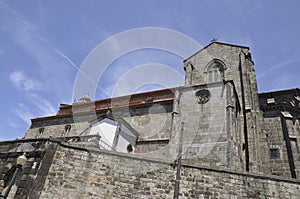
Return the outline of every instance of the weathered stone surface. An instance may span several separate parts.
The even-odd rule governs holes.
[[[50,169],[41,198],[51,198],[55,197],[78,198],[82,197],[87,198],[169,198],[173,198],[176,169],[167,163],[148,159],[141,159],[119,154],[97,152],[91,153],[74,149],[59,147],[54,158],[63,161],[63,166],[54,162]],[[300,197],[299,193],[300,185],[299,181],[295,181],[266,175],[253,175],[246,173],[238,173],[227,170],[210,169],[209,167],[192,167],[188,165],[182,165],[181,170],[180,191],[180,198],[295,198]]]

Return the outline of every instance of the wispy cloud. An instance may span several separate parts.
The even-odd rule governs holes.
[[[10,6],[0,1],[0,22],[2,25],[2,29],[4,34],[6,33],[9,39],[13,42],[34,61],[35,65],[33,65],[31,69],[35,71],[37,78],[35,78],[30,74],[18,69],[10,73],[8,77],[13,86],[22,91],[26,91],[26,94],[22,93],[23,98],[22,103],[18,103],[10,110],[29,126],[32,119],[37,117],[56,114],[56,108],[49,99],[49,96],[60,95],[60,92],[66,95],[66,89],[69,85],[66,77],[68,73],[66,71],[71,66],[76,68],[76,64],[69,59],[65,54],[58,50],[46,39],[39,34],[39,30],[35,25],[28,21],[16,10]],[[16,126],[15,123],[11,123],[10,126]],[[0,54],[3,52],[1,49]],[[42,80],[48,80],[42,82]]]
[[[29,78],[23,73],[19,71],[13,71],[9,76],[10,81],[14,84],[13,85],[19,89],[21,89],[27,91],[33,90],[37,90],[41,89],[42,85],[40,82],[34,79]]]
[[[58,54],[70,64],[72,65],[70,66],[72,66],[76,69],[78,70],[78,68],[74,62],[63,53],[57,49],[54,49],[54,51]]]
[[[20,47],[20,49],[27,53],[30,57],[33,60],[37,63],[35,69],[36,73],[37,73],[43,78],[47,77],[48,81],[43,84],[49,90],[53,89],[53,85],[58,83],[57,78],[60,82],[65,81],[65,76],[67,68],[71,63],[72,67],[76,66],[69,58],[67,63],[66,60],[66,56],[62,58],[62,53],[58,55],[58,52],[55,52],[55,47],[45,38],[40,35],[35,25],[28,21],[19,13],[8,5],[4,4],[2,9],[0,8],[5,14],[2,20],[0,16],[0,21],[6,28],[4,29],[6,33],[12,41]],[[62,90],[62,88],[57,86],[54,88]],[[66,81],[65,83],[59,85],[66,85]]]
[[[32,123],[30,122],[31,120],[29,119],[33,118],[33,115],[23,103],[18,103],[18,105],[15,111],[18,117],[22,119],[27,125],[29,125]]]
[[[80,68],[64,53],[56,48],[44,37],[38,34],[35,34],[35,37],[47,44],[47,46],[60,56],[62,58],[66,61],[69,63],[67,64],[69,64],[77,70]]]
[[[40,96],[36,94],[30,94],[29,97],[31,102],[34,106],[38,108],[39,114],[40,115],[44,116],[45,115],[52,115],[56,113],[56,110],[49,101]]]
[[[271,75],[273,75],[272,71],[273,72],[276,71],[277,69],[277,71],[282,68],[285,67],[290,64],[294,63],[294,61],[292,60],[287,60],[281,63],[277,64],[274,64],[276,65],[266,67],[266,69],[257,74],[257,78],[260,79],[262,79]],[[269,64],[270,66],[270,63]]]
[[[23,126],[18,122],[10,120],[8,122],[9,126],[13,127],[14,128],[18,128]]]
[[[20,118],[28,125],[30,125],[30,123],[31,119],[37,117],[37,116],[41,116],[54,115],[56,112],[56,110],[52,104],[47,100],[36,94],[29,94],[27,97],[29,98],[30,104],[20,103],[18,103],[14,111],[15,111],[16,115]]]

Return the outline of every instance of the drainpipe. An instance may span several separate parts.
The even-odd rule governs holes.
[[[174,138],[173,132],[174,124],[174,120],[176,119],[176,115],[178,115],[180,110],[179,106],[180,100],[181,91],[181,87],[177,89],[174,93],[174,97],[172,110],[171,123],[171,127],[169,136],[170,142],[173,142],[172,138]]]
[[[244,143],[245,155],[246,167],[246,171],[249,171],[249,153],[248,138],[247,121],[246,111],[245,102],[245,94],[244,87],[243,74],[242,65],[241,54],[244,52],[240,52],[239,57],[239,69],[240,77],[241,87],[242,103],[242,107],[244,128],[243,129],[244,133],[244,137],[245,143]]]
[[[179,197],[179,192],[180,178],[181,180],[180,173],[181,166],[182,154],[182,143],[183,135],[182,137],[184,126],[184,122],[181,122],[180,141],[179,139],[179,149],[178,156],[176,162],[177,160],[177,170],[175,184],[174,195],[174,199],[178,199]]]
[[[280,115],[281,123],[282,127],[283,135],[286,145],[287,151],[288,160],[290,169],[291,177],[293,178],[297,178],[295,170],[295,166],[294,161],[292,149],[289,136],[288,130],[285,118],[284,117],[281,113]]]

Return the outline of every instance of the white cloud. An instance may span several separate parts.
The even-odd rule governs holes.
[[[272,75],[273,75],[275,74],[271,72],[282,70],[280,69],[284,67],[285,67],[290,64],[294,63],[294,61],[290,59],[289,60],[285,60],[282,62],[278,64],[273,65],[270,63],[266,63],[266,67],[259,73],[257,73],[257,79],[261,79],[266,78]]]
[[[27,91],[34,90],[38,90],[42,87],[40,82],[34,79],[32,79],[28,78],[25,74],[19,71],[13,71],[9,76],[10,81],[14,84],[13,85],[19,89],[21,89]]]

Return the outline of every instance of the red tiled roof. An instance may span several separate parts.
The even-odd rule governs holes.
[[[172,102],[174,98],[174,93],[172,92],[178,88],[172,88],[170,89],[166,89],[160,90],[141,93],[124,96],[118,97],[99,100],[88,102],[81,102],[75,103],[71,105],[65,104],[61,104],[57,115],[51,116],[32,119],[32,122],[41,120],[68,116],[74,114],[83,114],[96,111],[100,111],[118,108],[134,107],[145,106],[156,103]]]

